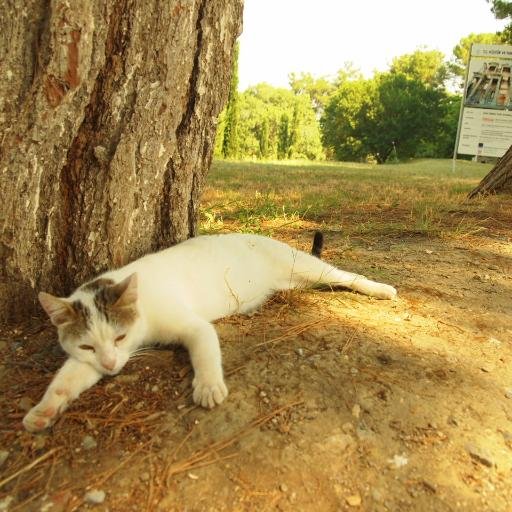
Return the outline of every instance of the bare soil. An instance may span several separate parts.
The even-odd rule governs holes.
[[[120,376],[103,381],[82,396],[47,434],[33,435],[21,430],[23,411],[39,398],[63,358],[50,326],[33,321],[30,325],[4,329],[1,338],[1,451],[8,454],[0,469],[0,510],[194,511],[271,510],[294,511],[510,511],[512,506],[512,251],[510,228],[498,219],[485,232],[456,239],[430,239],[426,237],[347,239],[340,233],[327,230],[324,258],[341,267],[395,285],[400,292],[398,301],[380,301],[345,291],[309,291],[278,295],[253,316],[229,318],[216,323],[222,342],[229,397],[221,406],[209,411],[194,407],[190,399],[191,371],[186,352],[180,348],[152,351],[131,361]],[[310,245],[311,230],[295,241],[293,232],[278,234],[282,239],[305,249]],[[92,489],[106,492],[103,503],[87,504],[86,493]]]

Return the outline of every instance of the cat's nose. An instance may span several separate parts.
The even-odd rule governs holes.
[[[107,359],[103,359],[101,362],[102,366],[107,370],[112,371],[115,367],[116,363],[116,359],[114,358],[111,358]]]

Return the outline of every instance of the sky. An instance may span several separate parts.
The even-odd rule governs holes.
[[[471,33],[492,32],[502,29],[505,23],[495,19],[486,0],[245,0],[243,32],[240,39],[239,74],[239,89],[244,90],[249,86],[263,81],[275,86],[287,87],[289,72],[309,72],[316,76],[327,75],[334,76],[339,69],[343,68],[345,62],[351,62],[369,78],[375,70],[382,71],[388,69],[393,57],[411,53],[421,46],[442,51],[449,58],[455,45],[464,37]]]

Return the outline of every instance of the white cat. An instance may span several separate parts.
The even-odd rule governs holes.
[[[39,294],[40,303],[58,330],[59,343],[70,356],[50,384],[41,401],[27,413],[22,422],[28,431],[39,431],[53,424],[57,417],[79,394],[93,385],[104,375],[116,375],[137,349],[146,344],[180,342],[188,349],[194,371],[193,400],[204,407],[211,407],[222,402],[228,393],[223,377],[220,346],[212,321],[237,313],[246,313],[258,307],[274,292],[300,287],[312,287],[317,285],[342,286],[376,298],[393,299],[397,291],[391,286],[371,281],[362,276],[342,271],[311,255],[269,238],[244,234],[226,234],[193,238],[173,247],[141,258],[119,269],[107,272],[78,288],[68,298],[59,298],[43,292]],[[317,232],[312,253],[320,256],[323,236]]]

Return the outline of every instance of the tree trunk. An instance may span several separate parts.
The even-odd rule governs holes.
[[[495,165],[491,170],[482,180],[474,190],[469,193],[468,198],[473,198],[481,194],[497,193],[501,192],[512,191],[512,145],[507,151],[503,157],[499,159]]]
[[[227,99],[235,41],[241,30],[243,0],[111,0],[86,0],[70,3],[65,0],[8,0],[0,4],[0,198],[0,318],[11,320],[28,315],[35,304],[35,289],[65,294],[89,277],[112,266],[121,266],[147,252],[184,240],[195,234],[198,200],[212,154],[217,117]]]

